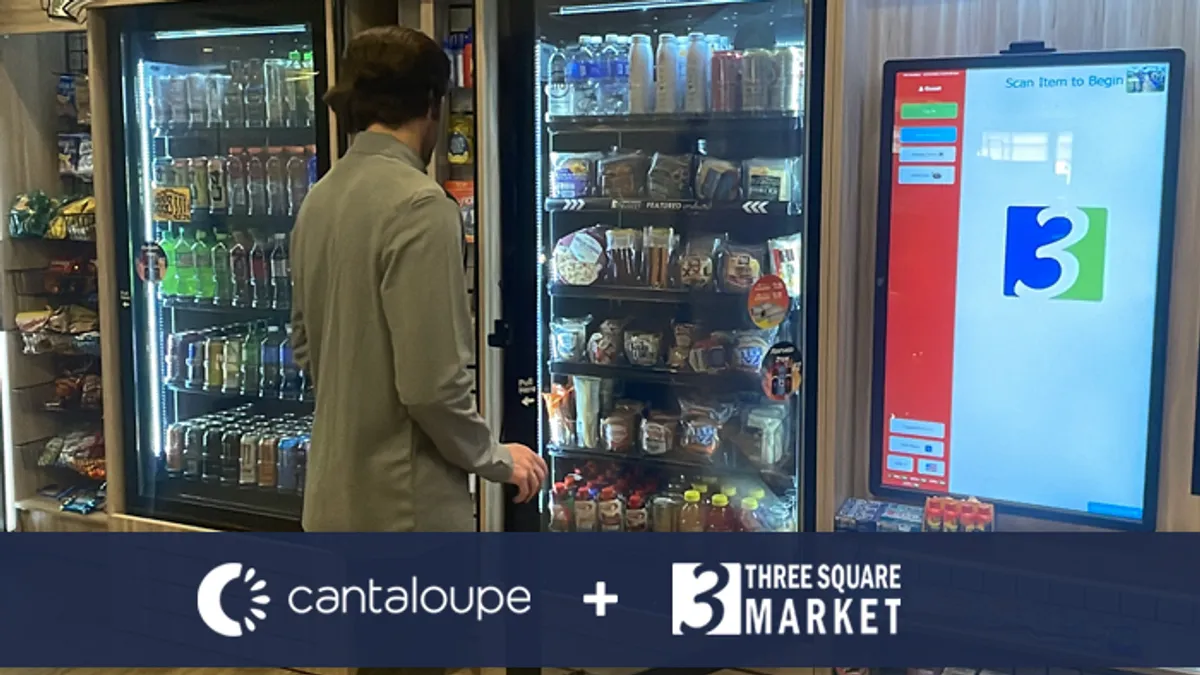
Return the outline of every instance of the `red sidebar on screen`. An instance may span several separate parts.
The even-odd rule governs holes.
[[[895,89],[885,365],[882,485],[942,493],[949,491],[950,433],[953,367],[962,140],[966,82],[966,71],[898,72]]]

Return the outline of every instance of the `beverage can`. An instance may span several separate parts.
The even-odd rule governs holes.
[[[218,390],[222,388],[224,375],[224,353],[225,339],[215,335],[208,338],[206,346],[206,361],[204,385],[207,390]]]
[[[164,78],[165,83],[166,103],[168,114],[164,128],[174,127],[186,127],[189,122],[189,112],[188,93],[189,85],[187,76],[181,75],[169,75]]]
[[[206,429],[204,436],[204,446],[202,466],[202,477],[205,482],[219,482],[221,473],[222,438],[223,430],[215,424]]]
[[[221,465],[220,480],[223,485],[237,485],[240,480],[240,467],[241,433],[237,426],[228,426],[222,436],[222,448],[220,461]]]
[[[242,393],[248,395],[254,395],[259,392],[260,380],[260,341],[256,330],[251,330],[242,342]]]
[[[777,78],[777,66],[774,53],[770,50],[762,49],[752,49],[744,52],[742,59],[742,110],[749,111],[765,111],[770,109],[771,101],[771,89],[775,86]]]
[[[258,447],[258,487],[263,488],[272,488],[276,487],[279,437],[270,432],[260,436]]]
[[[770,99],[769,106],[771,110],[792,111],[802,111],[804,107],[804,54],[802,49],[797,47],[783,47],[775,50],[774,57],[776,78],[770,89]]]
[[[172,165],[173,173],[173,177],[169,178],[167,184],[176,187],[190,187],[191,175],[190,160],[186,158],[173,159]]]
[[[228,199],[225,161],[215,156],[207,162],[208,187],[210,212],[214,214],[226,214],[229,204]]]
[[[164,377],[167,383],[182,385],[186,381],[187,359],[186,348],[184,344],[184,333],[172,333],[167,335],[164,353]]]
[[[277,474],[276,487],[279,492],[286,493],[294,493],[296,489],[296,457],[300,439],[294,436],[287,436],[279,439],[277,455]]]
[[[243,487],[258,486],[258,451],[259,437],[256,432],[250,431],[242,435],[240,439],[239,474],[239,485]]]
[[[184,469],[184,450],[187,428],[184,424],[177,422],[170,425],[167,430],[165,448],[165,465],[168,476],[176,477],[182,474]]]
[[[208,76],[202,73],[192,73],[187,76],[187,98],[188,124],[195,128],[207,127],[209,123],[208,116]]]
[[[242,385],[241,340],[235,337],[231,337],[224,342],[223,353],[223,364],[224,372],[222,388],[223,393],[234,394],[240,393]]]
[[[191,192],[193,210],[208,210],[210,206],[209,196],[208,157],[199,157],[190,160],[188,172],[189,178],[188,184]]]
[[[742,85],[741,79],[742,59],[742,53],[735,51],[723,51],[714,53],[712,61],[712,111],[717,112],[723,112],[728,113],[740,111],[742,107],[741,103]]]
[[[151,103],[152,124],[155,129],[166,129],[170,123],[170,108],[168,102],[168,94],[167,77],[162,75],[150,75],[151,91]]]
[[[204,452],[204,439],[205,429],[202,423],[194,423],[187,426],[184,438],[184,458],[183,475],[185,479],[196,480],[200,478],[202,460]]]
[[[169,187],[174,186],[175,182],[174,161],[171,157],[161,157],[155,159],[153,163],[153,179],[154,187]]]
[[[187,377],[184,385],[190,388],[202,388],[206,372],[205,362],[206,350],[205,340],[198,338],[188,343],[187,370]]]
[[[305,486],[308,456],[311,445],[311,441],[309,437],[305,436],[296,451],[295,465],[296,483],[296,494],[303,495]]]

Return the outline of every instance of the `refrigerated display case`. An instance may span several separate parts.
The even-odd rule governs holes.
[[[538,448],[551,466],[552,479],[537,504],[510,508],[505,527],[516,530],[729,530],[793,531],[813,528],[816,360],[824,2],[793,0],[660,0],[652,2],[540,1],[500,5],[499,69],[514,76],[500,88],[500,128],[518,130],[501,140],[504,318],[492,340],[505,346],[505,436]]]
[[[269,530],[299,528],[312,400],[307,376],[295,366],[289,342],[290,294],[289,232],[309,187],[330,166],[330,121],[321,100],[327,85],[324,2],[296,1],[265,3],[216,2],[116,10],[108,17],[109,65],[117,91],[111,93],[114,193],[120,305],[126,511],[135,515],[219,528]]]

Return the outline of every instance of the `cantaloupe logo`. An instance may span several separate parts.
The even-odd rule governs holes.
[[[262,579],[255,580],[255,569],[247,568],[243,576],[243,565],[239,563],[226,563],[218,566],[205,575],[200,584],[197,593],[197,609],[202,620],[211,630],[225,637],[239,637],[243,635],[243,624],[246,631],[252,632],[257,628],[254,619],[261,621],[266,618],[266,613],[262,606],[269,604],[270,598],[263,592],[267,585],[266,581]],[[226,612],[222,604],[222,596],[225,589],[240,578],[252,595],[248,615],[241,616],[241,622],[230,617]]]

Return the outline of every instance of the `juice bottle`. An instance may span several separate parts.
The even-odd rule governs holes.
[[[729,498],[724,494],[715,494],[712,499],[712,503],[709,509],[705,523],[705,531],[710,532],[729,532],[734,531],[732,513],[729,508]]]
[[[629,497],[625,515],[626,525],[625,530],[631,532],[645,532],[649,530],[649,514],[642,496],[640,493],[635,493]]]
[[[696,491],[700,494],[700,506],[702,514],[706,519],[711,503],[711,494],[709,490],[709,487],[705,482],[692,483],[692,489]]]
[[[600,531],[605,532],[618,532],[624,530],[624,510],[623,505],[614,487],[609,486],[602,489],[600,493],[598,504]]]
[[[760,532],[764,529],[757,512],[759,505],[758,499],[752,497],[746,497],[741,500],[739,516],[739,530],[746,532]]]
[[[684,493],[684,505],[679,509],[677,532],[705,532],[705,520],[701,502],[701,493],[696,490],[689,490]]]
[[[245,234],[241,232],[234,232],[235,245],[229,249],[229,263],[231,282],[231,300],[234,307],[251,307],[251,296],[249,256],[245,243]]]
[[[567,486],[562,482],[556,482],[551,494],[550,519],[548,530],[554,532],[567,532],[571,530],[571,506]]]
[[[576,531],[581,532],[591,532],[596,530],[597,522],[597,506],[588,487],[584,486],[578,489],[574,503],[574,511]]]

